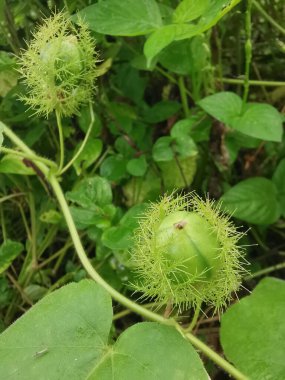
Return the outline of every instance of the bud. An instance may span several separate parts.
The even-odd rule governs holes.
[[[237,244],[242,235],[229,220],[228,216],[224,215],[214,203],[208,199],[203,200],[193,193],[186,196],[165,196],[159,203],[153,204],[141,219],[135,235],[135,244],[132,252],[132,259],[138,275],[138,282],[134,285],[136,290],[143,293],[144,297],[154,299],[158,302],[165,303],[171,301],[181,309],[199,305],[203,302],[212,305],[216,310],[224,307],[231,298],[231,293],[238,290],[244,270],[241,264],[243,260],[243,250]]]
[[[88,103],[92,95],[94,88],[94,82],[96,75],[96,67],[95,69],[97,55],[94,51],[94,41],[92,40],[85,24],[80,21],[78,28],[73,25],[68,16],[63,13],[58,13],[47,19],[34,35],[34,37],[27,50],[23,52],[20,60],[21,66],[20,71],[29,90],[28,96],[23,96],[22,99],[32,108],[36,110],[36,113],[48,115],[51,112],[57,110],[59,114],[69,116],[77,112],[82,104]]]

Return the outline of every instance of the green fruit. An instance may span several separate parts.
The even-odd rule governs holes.
[[[31,42],[28,48],[21,56],[21,66],[20,71],[29,90],[27,96],[22,96],[22,98],[31,108],[35,109],[37,113],[47,115],[55,110],[60,115],[69,116],[78,112],[81,105],[90,102],[94,88],[94,81],[97,75],[96,68],[96,53],[94,50],[94,42],[88,30],[87,26],[80,19],[76,28],[67,14],[63,13],[55,13],[53,16],[47,19],[34,35],[34,39]]]
[[[169,261],[170,265],[176,265],[176,271],[172,273],[172,280],[180,282],[186,282],[190,276],[203,279],[210,279],[216,271],[220,264],[218,257],[219,253],[220,244],[217,239],[217,235],[212,231],[211,226],[207,220],[194,212],[182,211],[177,211],[164,218],[157,231],[157,247],[162,253],[163,257]]]
[[[153,299],[164,304],[170,302],[182,309],[192,306],[197,308],[203,302],[211,305],[216,309],[223,308],[231,298],[232,293],[238,290],[244,270],[242,264],[243,250],[237,243],[243,234],[238,232],[227,216],[222,213],[217,205],[208,199],[204,200],[192,193],[187,195],[172,195],[164,196],[159,202],[151,204],[149,208],[139,221],[139,226],[134,237],[134,244],[131,254],[131,259],[137,275],[137,280],[133,287],[147,298]]]
[[[72,35],[61,38],[56,38],[52,41],[47,43],[45,47],[41,51],[40,55],[41,59],[44,63],[49,64],[52,69],[56,69],[58,74],[56,80],[58,85],[69,76],[71,77],[79,74],[83,68],[83,61],[81,58],[80,46],[79,46],[77,37]]]

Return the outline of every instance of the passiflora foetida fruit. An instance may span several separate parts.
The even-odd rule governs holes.
[[[157,302],[166,303],[170,301],[182,309],[199,305],[203,302],[211,305],[216,309],[223,308],[231,298],[231,293],[237,291],[240,286],[242,276],[245,271],[243,267],[244,262],[243,249],[237,244],[243,234],[238,232],[228,216],[222,213],[219,206],[209,199],[203,200],[193,193],[188,195],[171,195],[163,197],[160,202],[151,204],[147,212],[140,218],[139,227],[135,234],[135,242],[131,255],[137,275],[137,280],[134,286],[137,291],[142,293],[144,297],[157,300]]]
[[[21,98],[37,113],[47,115],[53,111],[57,111],[59,115],[69,116],[78,112],[81,105],[90,101],[94,88],[94,81],[97,74],[96,70],[97,54],[95,50],[95,44],[85,24],[82,20],[78,19],[78,26],[74,25],[69,16],[62,12],[59,12],[48,18],[44,22],[33,35],[33,39],[29,44],[28,48],[22,54],[20,58],[20,71],[28,88],[28,95]]]

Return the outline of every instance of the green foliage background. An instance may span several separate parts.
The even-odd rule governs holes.
[[[0,331],[4,331],[0,337],[0,378],[23,379],[207,379],[206,370],[212,379],[228,378],[227,374],[205,356],[199,357],[190,343],[171,327],[144,321],[115,302],[111,308],[111,297],[98,285],[85,279],[88,275],[78,259],[64,218],[48,182],[35,166],[25,164],[22,157],[10,151],[13,146],[3,133],[3,124],[8,125],[31,149],[47,159],[58,159],[60,148],[57,135],[55,114],[46,119],[36,116],[18,97],[28,92],[17,71],[17,57],[33,37],[31,33],[42,18],[64,8],[76,25],[78,14],[86,21],[94,39],[99,56],[97,86],[91,111],[84,106],[79,113],[62,121],[67,163],[76,153],[88,132],[88,140],[81,153],[60,179],[71,213],[92,265],[111,286],[134,301],[138,299],[130,285],[135,279],[129,255],[139,218],[150,201],[157,201],[162,194],[176,190],[185,193],[195,190],[200,196],[222,201],[222,209],[232,216],[240,231],[247,232],[241,243],[245,248],[249,274],[244,278],[243,287],[221,319],[205,305],[193,332],[200,339],[230,361],[245,377],[231,373],[236,378],[285,379],[284,357],[285,353],[284,301],[285,153],[283,128],[285,89],[284,52],[284,30],[285,9],[283,1],[157,0],[100,0],[33,1],[1,0],[0,5],[0,219]],[[193,311],[189,310],[178,316],[178,310],[171,310],[181,326],[187,326],[193,318]],[[162,315],[166,312],[152,303],[144,305]]]

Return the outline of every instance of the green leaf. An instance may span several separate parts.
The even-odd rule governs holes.
[[[22,158],[18,156],[12,154],[8,154],[4,156],[0,162],[0,173],[14,174],[29,175],[34,175],[36,174],[34,170],[32,168],[25,165]]]
[[[279,163],[273,175],[272,179],[276,187],[278,195],[277,196],[280,203],[282,216],[285,216],[285,159],[282,159]]]
[[[98,285],[94,281],[84,280],[79,283],[65,286],[44,298],[6,330],[0,337],[0,348],[1,378],[6,379],[15,379],[28,380],[37,379],[46,380],[50,379],[73,380],[89,379],[89,374],[99,363],[108,351],[108,338],[112,321],[112,310],[111,297]]]
[[[191,72],[191,68],[193,61],[192,57],[191,40],[187,39],[186,40],[176,41],[173,42],[164,49],[161,52],[158,57],[158,60],[160,64],[169,70],[177,74],[183,75],[187,75]]]
[[[142,176],[146,173],[147,167],[147,162],[144,154],[138,158],[130,160],[127,165],[127,170],[131,175],[136,176]]]
[[[143,214],[147,207],[147,204],[143,203],[134,206],[128,210],[120,221],[119,226],[114,226],[104,231],[102,237],[102,241],[105,246],[113,250],[123,250],[131,248],[133,244],[134,231],[138,226],[139,221],[138,217]]]
[[[190,135],[192,126],[195,122],[195,119],[191,119],[189,118],[187,119],[183,119],[178,121],[173,125],[171,129],[170,134],[173,138],[183,138]]]
[[[221,198],[223,209],[237,218],[253,224],[264,225],[271,224],[277,221],[280,216],[280,208],[277,199],[277,191],[273,182],[268,179],[260,177],[255,177],[240,182],[224,194]]]
[[[150,66],[154,57],[159,53],[167,46],[175,40],[183,39],[178,37],[181,36],[188,35],[185,38],[189,38],[199,33],[200,33],[201,29],[195,25],[181,24],[169,24],[171,25],[166,25],[157,30],[150,35],[146,41],[144,47],[144,53],[147,59],[148,66]]]
[[[173,14],[173,22],[178,23],[188,22],[196,19],[202,15],[208,7],[209,5],[209,0],[184,0],[179,3]]]
[[[42,299],[28,312],[5,331],[0,337],[1,378],[6,379],[17,379],[26,380],[37,379],[46,380],[50,379],[73,380],[122,380],[133,379],[134,373],[137,380],[161,379],[170,380],[177,378],[177,373],[181,379],[207,380],[208,376],[198,355],[190,343],[185,340],[174,328],[156,323],[145,322],[137,324],[128,329],[122,334],[114,345],[110,346],[108,342],[112,320],[112,309],[111,298],[102,287],[90,280],[83,280],[79,283],[69,284]]]
[[[156,103],[153,107],[149,108],[145,111],[144,120],[150,123],[157,123],[165,120],[172,116],[181,109],[181,104],[177,102],[173,101],[163,101]]]
[[[109,227],[111,223],[109,215],[105,214],[104,210],[98,207],[93,207],[90,211],[90,209],[81,208],[72,206],[71,205],[70,210],[73,218],[78,229],[84,229],[91,226],[96,226],[99,228],[104,228],[102,229]]]
[[[175,146],[174,148],[176,153],[178,153],[178,157],[183,159],[184,158],[191,157],[197,155],[198,151],[197,147],[195,143],[191,137],[187,136],[179,136],[181,137],[176,137],[175,142]]]
[[[221,324],[221,342],[225,353],[227,357],[234,365],[251,379],[267,380],[281,379],[285,379],[285,333],[284,314],[285,282],[281,280],[273,278],[265,278],[259,283],[250,296],[244,298],[229,308],[222,317]]]
[[[100,155],[102,151],[103,145],[102,140],[96,139],[89,139],[86,144],[84,148],[80,154],[74,162],[73,165],[78,176],[82,173],[82,169],[86,169],[90,166],[97,160]],[[79,150],[80,146],[80,144],[76,150],[75,149],[74,155]]]
[[[196,173],[197,166],[196,161],[196,155],[184,158],[178,157],[175,160],[161,162],[158,162],[158,165],[161,171],[164,186],[164,190],[172,191],[178,189],[188,187],[190,186],[193,180]]]
[[[164,380],[184,379],[195,380],[207,380],[208,376],[198,355],[190,344],[173,328],[156,323],[145,322],[139,323],[127,329],[119,338],[110,354],[90,375],[89,380],[107,380],[111,379],[118,380],[123,380],[134,379],[134,373],[136,380],[165,379]]]
[[[173,148],[172,150],[171,144],[173,140],[173,138],[169,136],[165,136],[158,139],[153,146],[152,153],[153,159],[158,162],[165,161],[169,161],[173,159],[174,155]]]
[[[230,126],[231,126],[241,113],[242,107],[242,101],[240,97],[234,93],[230,92],[221,92],[211,95],[201,100],[197,103],[203,110],[218,120]]]
[[[107,158],[102,164],[100,168],[100,174],[104,177],[111,181],[118,181],[123,178],[125,178],[127,173],[126,172],[127,160],[126,160],[119,155],[115,155]]]
[[[257,138],[268,141],[280,142],[282,139],[283,130],[282,125],[282,119],[280,114],[274,107],[269,104],[260,104],[250,103],[246,105],[245,109],[242,114],[238,119],[233,120],[232,127],[237,130],[249,136]]]
[[[8,240],[4,242],[3,242],[1,246],[0,247],[0,274],[4,272],[11,264],[16,257],[20,255],[24,248],[22,244],[18,242]]]
[[[89,25],[90,29],[102,34],[124,36],[133,36],[147,34],[160,27],[162,23],[160,12],[156,1],[152,0],[142,0],[138,1],[128,0],[101,0],[101,1],[85,8],[78,13]]]
[[[51,209],[45,212],[40,215],[40,220],[44,223],[55,224],[59,224],[63,219],[63,217],[61,213],[53,209]]]
[[[90,209],[94,209],[94,206],[103,206],[112,203],[112,192],[111,187],[108,181],[104,178],[97,176],[93,177],[84,179],[77,185],[73,191],[66,193],[67,199],[72,201],[76,203],[82,207]]]
[[[150,168],[144,177],[133,177],[123,186],[123,190],[124,196],[126,200],[126,205],[129,207],[147,201],[154,201],[158,198],[161,191],[161,179],[157,172]]]
[[[148,66],[150,66],[154,57],[164,48],[172,42],[180,40],[187,39],[204,32],[215,25],[218,21],[236,5],[240,1],[230,1],[226,6],[224,0],[216,0],[211,2],[211,5],[203,13],[197,24],[189,24],[185,23],[177,24],[172,24],[166,25],[157,30],[150,35],[147,40],[144,47],[144,53],[147,59]],[[202,4],[205,1],[201,1]]]

